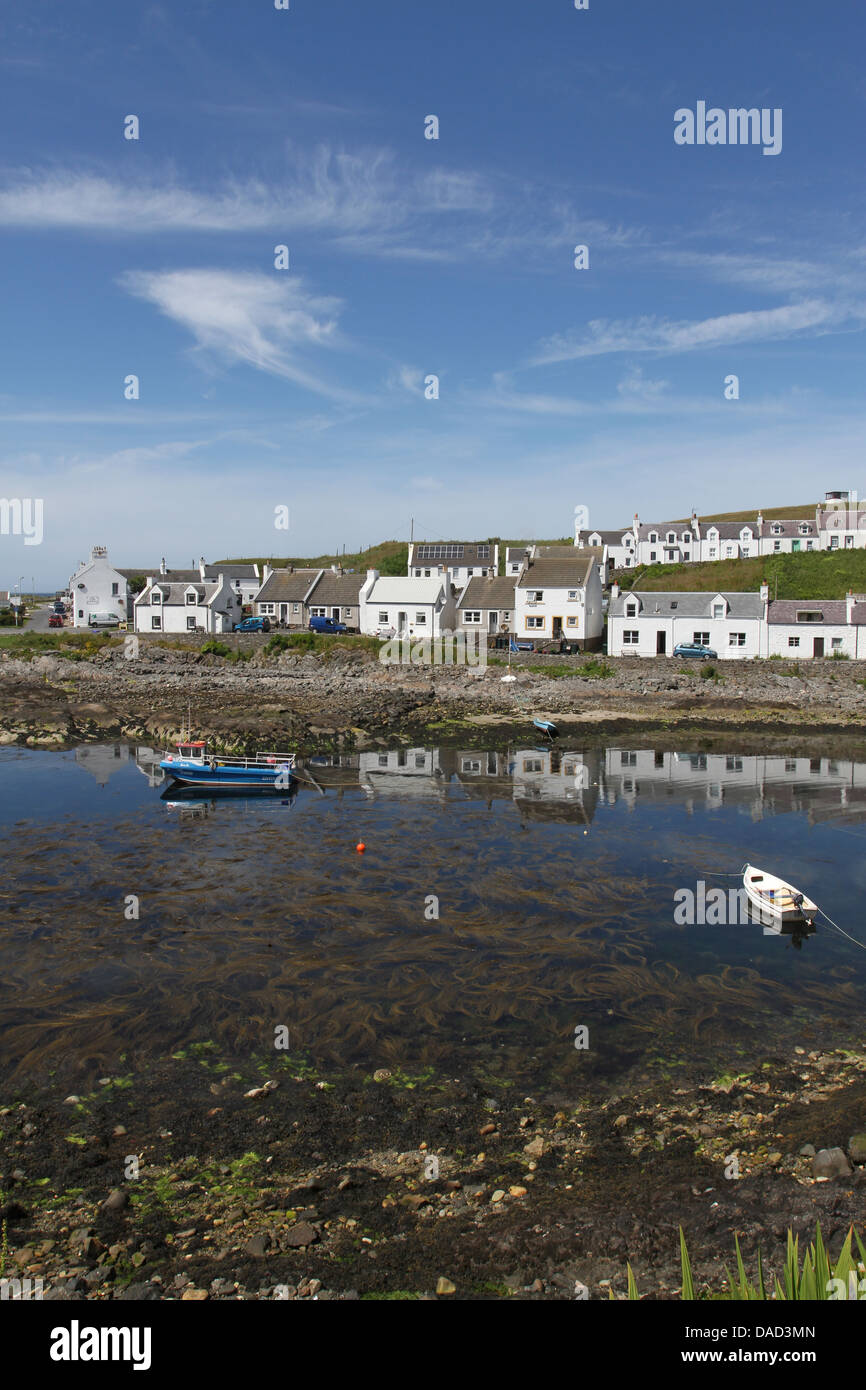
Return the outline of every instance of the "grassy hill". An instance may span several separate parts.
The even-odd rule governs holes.
[[[750,507],[744,510],[708,515],[698,512],[701,525],[711,521],[726,522],[754,521],[759,510],[765,520],[782,519],[815,519],[816,503],[807,503],[769,508]],[[682,522],[686,525],[691,518],[682,518]]]
[[[369,568],[377,569],[382,575],[406,575],[408,563],[408,544],[398,541],[386,541],[370,547],[362,552],[322,555],[314,557],[291,556],[287,557],[251,556],[223,557],[214,564],[267,563],[276,568],[292,565],[298,567],[327,568],[336,563],[342,564],[344,570],[351,570],[364,573]],[[503,540],[497,537],[487,538],[492,542],[498,542],[500,549],[499,575],[504,574],[505,554],[508,547],[524,547],[534,543],[541,545],[570,545],[573,541],[573,535],[549,540]]]
[[[843,598],[849,589],[859,593],[866,592],[866,551],[806,552],[693,564],[655,565],[617,572],[620,587],[654,591],[744,592],[757,590],[764,579],[769,583],[771,597],[798,599],[820,599]]]

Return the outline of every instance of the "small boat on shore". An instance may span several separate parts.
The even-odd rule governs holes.
[[[160,768],[182,785],[287,790],[294,780],[295,755],[291,753],[261,753],[251,756],[209,753],[205,740],[177,743],[177,754],[169,754],[160,761]]]
[[[749,901],[761,912],[780,922],[805,921],[810,923],[819,910],[816,904],[790,884],[774,875],[747,864],[743,872],[743,883]]]
[[[558,736],[558,730],[555,724],[551,721],[535,717],[532,722],[534,726],[546,734],[552,739]]]

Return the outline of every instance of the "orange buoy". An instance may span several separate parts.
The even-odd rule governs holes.
[[[359,842],[356,846],[357,852],[362,853],[364,852],[366,847],[363,842]]]

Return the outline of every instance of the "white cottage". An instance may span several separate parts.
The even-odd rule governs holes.
[[[173,582],[162,576],[148,576],[145,587],[135,600],[135,630],[141,633],[170,633],[201,632],[213,634],[231,632],[234,625],[242,619],[242,601],[227,578],[221,574],[215,579],[202,579]]]
[[[113,624],[126,621],[129,615],[129,592],[125,575],[109,563],[107,547],[93,546],[89,561],[81,561],[76,571],[69,580],[69,590],[71,595],[73,627],[86,628],[94,624]]]
[[[839,656],[854,659],[866,657],[866,596],[849,593],[844,600],[773,600],[768,604],[767,656],[803,659]]]
[[[532,546],[528,561],[516,582],[516,631],[519,638],[541,641],[562,638],[573,640],[584,650],[600,648],[603,630],[602,586],[598,571],[603,552],[596,549],[571,546]]]
[[[367,571],[367,579],[359,591],[359,620],[361,633],[377,636],[407,636],[419,638],[432,638],[455,630],[457,610],[449,576],[444,567],[440,565],[430,577],[381,576],[375,568]]]
[[[764,653],[763,637],[766,617],[767,597],[766,585],[760,593],[620,591],[614,584],[609,603],[607,651],[614,656],[630,655],[646,657],[672,654],[678,644],[696,644],[711,647],[721,659],[757,658]]]

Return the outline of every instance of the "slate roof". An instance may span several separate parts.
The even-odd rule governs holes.
[[[600,536],[600,544],[605,545],[622,545],[626,536],[629,535],[633,538],[633,532],[631,527],[625,527],[621,530],[604,530],[587,528],[580,533],[584,536]]]
[[[221,574],[232,582],[236,579],[255,582],[257,578],[254,564],[214,563],[205,565],[205,577],[209,579],[215,579]]]
[[[152,586],[144,589],[138,597],[137,602],[147,606],[144,602],[146,596],[157,589],[162,593],[163,597],[162,601],[163,605],[173,605],[186,606],[186,594],[190,587],[195,589],[200,603],[207,603],[214,597],[218,590],[218,584],[217,580],[194,583],[186,582],[171,582],[161,579]]]
[[[162,580],[168,582],[200,582],[201,578],[199,569],[174,569],[168,568],[165,576],[160,576],[160,563],[141,567],[125,568],[114,567],[119,574],[128,580],[139,577],[151,577],[156,580]]]
[[[820,612],[822,616],[821,620],[798,624],[802,626],[847,625],[846,600],[772,600],[769,604],[768,620],[770,624],[798,625],[797,613],[802,612]],[[857,618],[856,621],[863,622],[865,618]],[[863,613],[866,615],[866,605]]]
[[[668,532],[673,532],[677,543],[681,542],[681,537],[687,533],[695,537],[694,523],[688,522],[662,522],[641,524],[638,528],[638,539],[643,540],[649,540],[650,533],[658,534],[660,544],[667,543],[666,538]]]
[[[273,571],[256,596],[256,602],[299,602],[304,600],[309,590],[318,576],[322,573],[321,569],[307,568],[291,568],[286,567]]]
[[[505,609],[512,610],[516,607],[515,582],[516,576],[508,576],[484,578],[472,577],[464,591],[460,603],[460,608],[480,610],[491,609],[500,610]]]
[[[309,602],[315,605],[330,605],[346,607],[358,607],[360,588],[365,580],[359,573],[338,575],[326,570],[310,595]]]
[[[582,587],[587,583],[593,567],[601,563],[603,559],[602,549],[597,547],[581,547],[549,547],[540,549],[537,556],[517,579],[518,588],[531,589]]]
[[[801,519],[789,519],[775,518],[763,523],[762,533],[763,537],[776,538],[788,537],[797,538],[803,536],[815,538],[819,534],[815,520]],[[800,527],[804,525],[808,526],[808,531],[801,532]],[[774,531],[775,526],[780,526],[782,531]]]
[[[712,604],[718,594],[711,592],[625,591],[609,601],[609,617],[625,616],[625,603],[635,598],[639,600],[638,616],[701,618],[711,619],[712,615]],[[763,610],[763,602],[757,592],[725,592],[720,595],[728,602],[728,618],[761,618]]]
[[[470,542],[457,540],[414,541],[411,564],[429,564],[439,563],[458,566],[493,563],[498,542],[488,541],[480,541]],[[444,556],[425,558],[418,553],[421,549],[427,547],[459,546],[463,547],[462,557]],[[482,557],[477,553],[480,546],[487,552]]]
[[[726,522],[719,522],[709,519],[701,522],[701,534],[703,539],[708,539],[710,530],[715,530],[718,534],[719,539],[726,540],[739,540],[744,529],[750,530],[753,537],[761,536],[761,530],[756,521]]]

